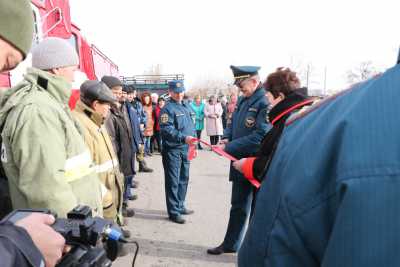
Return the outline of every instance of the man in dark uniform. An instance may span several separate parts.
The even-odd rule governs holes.
[[[284,266],[331,267],[338,266],[342,267],[359,266],[367,267],[378,266],[400,266],[399,248],[400,244],[400,129],[399,124],[400,104],[400,65],[396,65],[380,76],[359,84],[350,89],[315,104],[308,109],[287,119],[286,126],[257,196],[256,206],[245,238],[238,256],[238,265],[243,267]]]
[[[182,81],[176,80],[169,83],[169,92],[171,99],[161,111],[160,116],[160,128],[163,141],[162,158],[165,176],[165,188],[167,208],[170,220],[176,223],[182,224],[186,222],[181,215],[188,215],[194,211],[186,209],[184,202],[186,195],[189,177],[189,167],[190,163],[188,159],[188,147],[195,142],[194,113],[188,104],[183,101],[184,93],[185,89]]]
[[[232,123],[227,126],[220,146],[228,153],[239,159],[253,155],[256,153],[260,143],[270,127],[266,119],[268,104],[258,74],[259,67],[249,66],[231,66],[235,80],[235,85],[240,88],[242,95],[238,101],[237,107],[232,116]],[[245,226],[251,210],[253,197],[253,187],[240,172],[234,169],[231,164],[229,177],[232,182],[232,191],[230,216],[227,231],[223,243],[217,247],[207,250],[208,254],[218,255],[224,253],[229,253],[236,252],[239,248],[245,232]]]

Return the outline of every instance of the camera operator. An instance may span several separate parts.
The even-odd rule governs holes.
[[[54,231],[51,227],[55,220],[53,216],[47,214],[33,213],[32,214],[16,222],[15,225],[10,223],[4,223],[0,224],[0,256],[3,267],[16,266],[20,267],[29,266],[40,267],[44,266],[49,267],[55,266],[59,259],[61,258],[65,243],[64,239],[61,235]]]
[[[54,217],[50,215],[35,213],[19,221],[14,225],[10,223],[0,223],[0,254],[1,264],[3,267],[14,266],[22,267],[27,266],[44,266],[44,262],[47,267],[53,267],[61,256],[65,242],[64,238],[49,226],[54,223]],[[29,2],[25,0],[0,0],[0,73],[15,68],[25,57],[31,46],[31,42],[33,33],[33,14]]]

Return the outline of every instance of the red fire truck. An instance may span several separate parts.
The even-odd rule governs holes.
[[[79,27],[71,22],[69,0],[31,0],[35,23],[35,31],[33,41],[33,46],[46,37],[59,37],[65,39],[76,48],[80,61],[79,70],[76,76],[76,84],[73,85],[73,91],[70,102],[71,109],[75,106],[76,101],[79,97],[79,85],[86,79],[100,79],[104,75],[111,75],[119,77],[118,66],[104,54],[95,46],[87,41],[82,35]],[[25,71],[27,67],[31,65],[30,55],[16,70],[11,72],[0,74],[0,87],[10,87],[14,85],[22,79],[22,75]]]

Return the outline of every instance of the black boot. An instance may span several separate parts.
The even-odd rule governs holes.
[[[139,162],[139,172],[145,172],[149,173],[153,172],[153,169],[149,168],[144,160],[143,160]]]
[[[207,250],[207,253],[213,255],[218,255],[226,253],[235,253],[236,251],[237,250],[230,249],[226,249],[222,243],[220,246],[213,248]]]

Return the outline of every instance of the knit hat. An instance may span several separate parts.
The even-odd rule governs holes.
[[[30,50],[33,38],[33,12],[30,5],[30,1],[22,0],[0,0],[0,38],[6,41],[12,45],[19,50],[23,55],[24,60],[27,54]]]
[[[103,76],[101,80],[103,82],[110,88],[112,89],[114,87],[119,86],[123,86],[122,82],[117,78],[113,76]]]
[[[39,69],[44,70],[48,70],[56,68],[66,67],[71,66],[79,66],[79,59],[77,53],[73,47],[64,39],[55,37],[46,38],[35,47],[32,50],[32,66]]]

